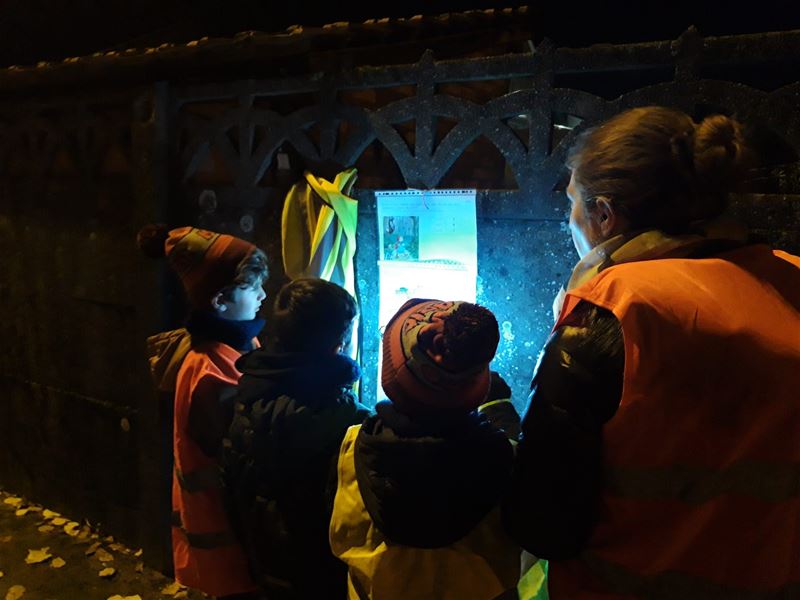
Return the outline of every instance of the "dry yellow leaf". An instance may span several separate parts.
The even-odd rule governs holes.
[[[19,600],[25,594],[26,588],[20,585],[13,585],[8,591],[6,595],[5,600]]]
[[[99,548],[96,552],[97,558],[102,562],[109,562],[114,560],[113,556],[103,548]]]
[[[42,512],[42,507],[36,505],[32,505],[28,507],[27,507],[29,511],[34,512]]]
[[[108,543],[112,543],[115,541],[113,537],[114,536],[106,536],[108,537],[104,538],[104,541]]]
[[[51,567],[56,568],[62,568],[66,563],[62,558],[58,557],[55,557],[51,562]]]
[[[61,527],[61,526],[65,525],[68,521],[68,519],[61,517],[57,517],[52,519],[51,523],[55,526]]]
[[[110,578],[114,576],[116,572],[117,571],[113,568],[108,567],[110,568],[105,568],[103,569],[98,573],[99,577],[104,578]]]
[[[4,574],[1,570],[0,572],[0,577],[1,579],[4,575]]]
[[[89,532],[85,529],[81,529],[83,530],[80,530],[77,536],[79,540],[87,540],[89,537]]]
[[[175,581],[161,589],[161,594],[166,595],[175,596],[178,592],[182,591],[183,587],[181,584]]]
[[[134,554],[135,557],[139,557],[142,556],[143,552],[143,551],[140,547]]]
[[[135,567],[135,571],[138,573],[143,573],[144,569],[144,563],[142,562],[138,562]]]
[[[28,554],[25,560],[26,564],[38,564],[43,562],[51,558],[52,556],[49,552],[49,547],[45,547],[39,550],[33,550],[29,549]]]
[[[55,518],[60,516],[60,513],[55,512],[47,509],[44,509],[42,513],[43,517],[47,519]]]
[[[183,599],[188,598],[188,592],[187,590],[183,590],[175,594],[174,598],[179,599]]]
[[[79,526],[80,527],[79,523],[75,522],[68,522],[64,527],[64,532],[72,537],[76,537],[80,532]]]
[[[100,548],[101,544],[100,542],[95,542],[89,546],[85,552],[85,556],[89,556],[93,554]]]
[[[108,545],[110,549],[117,552],[124,552],[127,550],[122,544],[116,543],[112,543]]]
[[[5,499],[4,498],[4,503],[10,505],[14,507],[19,507],[23,503],[23,499],[18,497],[9,497]]]
[[[27,507],[25,508],[19,508],[15,511],[15,515],[18,517],[25,516],[30,510],[31,509]]]
[[[43,525],[37,528],[39,529],[37,530],[43,533],[47,533],[51,532],[55,529],[53,526],[49,525]]]
[[[137,594],[136,595],[128,596],[117,595],[119,594],[111,596],[106,600],[142,600],[141,596]]]

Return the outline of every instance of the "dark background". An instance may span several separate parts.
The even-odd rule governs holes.
[[[149,46],[164,42],[185,42],[205,36],[224,37],[246,30],[277,32],[295,23],[310,27],[338,21],[360,22],[369,18],[405,17],[520,5],[525,3],[508,1],[415,1],[366,3],[348,0],[342,2],[250,0],[6,0],[0,3],[0,65],[23,65],[71,56],[79,56],[102,50]],[[661,1],[601,2],[544,2],[529,0],[532,39],[536,42],[547,36],[558,45],[577,46],[599,43],[640,42],[675,38],[692,24],[704,35],[716,35],[800,29],[800,8],[795,0],[750,2],[740,8],[733,2],[667,2]]]
[[[354,161],[359,170],[359,219],[358,286],[364,308],[366,365],[377,356],[377,232],[373,190],[428,186],[479,189],[479,300],[497,313],[503,336],[495,364],[511,382],[517,405],[523,408],[536,356],[552,323],[551,301],[576,259],[565,223],[565,198],[548,188],[564,161],[547,158],[569,134],[563,128],[578,115],[588,126],[619,110],[644,103],[678,106],[698,117],[714,112],[737,112],[760,129],[766,167],[739,208],[755,232],[796,254],[800,248],[800,116],[797,100],[800,33],[718,43],[711,59],[687,35],[679,43],[573,50],[591,44],[674,40],[692,24],[705,36],[800,29],[800,18],[789,2],[757,2],[735,11],[719,3],[605,3],[534,2],[526,17],[427,19],[421,24],[393,22],[387,26],[340,28],[320,34],[312,29],[327,23],[505,7],[493,2],[373,2],[367,11],[351,1],[321,7],[306,1],[202,0],[0,1],[0,338],[9,342],[0,347],[0,485],[78,520],[85,518],[131,546],[145,548],[145,561],[165,569],[169,567],[170,395],[154,395],[144,357],[146,336],[179,325],[185,309],[165,264],[143,259],[133,243],[138,228],[149,222],[190,223],[249,237],[265,247],[271,262],[270,294],[281,284],[280,209],[287,190],[316,159],[290,141],[284,144],[292,169],[279,170],[270,157],[259,181],[248,180],[252,155],[239,133],[254,123],[252,111],[237,112],[256,88],[255,109],[276,113],[258,127],[258,134],[309,138],[307,146],[322,146],[323,134],[359,135],[359,120],[334,114],[341,107],[379,113],[396,137],[372,141]],[[517,94],[515,116],[486,130],[511,132],[497,144],[482,135],[457,155],[442,179],[424,183],[429,149],[416,150],[417,128],[439,143],[458,121],[444,117],[431,125],[425,70],[412,67],[429,48],[435,60],[462,62],[461,75],[436,86],[436,93],[453,98],[471,128],[482,126],[477,110],[512,91],[508,74],[476,75],[488,64],[524,64],[525,76],[515,75],[514,90],[550,86],[547,69],[537,72],[526,41],[546,38],[563,48],[572,68],[553,72],[554,94],[543,107]],[[344,86],[331,105],[317,74],[355,69],[365,77],[385,77],[389,84]],[[16,71],[1,68],[129,48],[139,49],[122,60],[110,56]],[[199,39],[204,36],[231,39],[147,54],[144,48]],[[300,23],[310,35],[272,36],[231,37],[244,30],[279,32]],[[193,142],[212,148],[206,159],[190,169]],[[362,390],[376,389],[375,371],[367,367]],[[207,188],[221,201],[210,208],[198,199]],[[402,155],[412,164],[406,181],[395,160]],[[527,174],[528,185],[520,192],[516,174]],[[319,111],[308,121],[294,117],[306,110]],[[510,168],[500,148],[517,157]],[[518,151],[514,139],[533,141]],[[241,217],[256,221],[246,231]]]

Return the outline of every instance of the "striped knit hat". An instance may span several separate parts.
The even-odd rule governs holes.
[[[455,410],[468,412],[477,408],[487,397],[490,382],[489,363],[493,357],[499,340],[499,333],[494,315],[483,307],[465,302],[413,299],[404,304],[386,326],[383,338],[383,360],[381,382],[386,395],[401,412],[408,415]],[[482,316],[484,325],[480,332],[461,336],[462,354],[468,354],[474,349],[475,360],[453,362],[448,359],[449,350],[444,349],[445,325],[460,308]]]
[[[154,258],[165,256],[180,278],[192,306],[201,310],[207,310],[214,295],[233,282],[237,275],[238,267],[256,248],[252,243],[233,236],[191,227],[183,227],[171,230],[160,224],[147,226],[140,231],[137,237],[138,246],[146,254]]]

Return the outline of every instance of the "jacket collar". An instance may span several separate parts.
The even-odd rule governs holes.
[[[710,242],[729,241],[737,245],[745,243],[748,237],[748,231],[737,222],[726,218],[720,218],[710,221],[696,224],[695,233],[679,235],[672,235],[656,229],[624,233],[609,239],[595,247],[576,264],[567,286],[567,290],[572,290],[587,282],[600,272],[611,266],[624,263],[665,258],[687,258]]]

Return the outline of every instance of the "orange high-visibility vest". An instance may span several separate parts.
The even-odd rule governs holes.
[[[621,264],[608,268],[568,295],[559,323],[583,300],[612,311],[622,325],[625,353],[623,391],[618,411],[603,429],[604,486],[597,524],[585,549],[576,560],[550,562],[550,594],[554,600],[674,599],[678,600],[800,598],[800,258],[759,246],[749,246],[709,259],[664,259]]]
[[[256,588],[250,577],[244,552],[232,533],[221,493],[221,481],[218,462],[213,458],[206,456],[188,434],[188,421],[193,395],[199,384],[211,381],[221,386],[237,384],[240,374],[234,366],[241,353],[224,343],[210,342],[188,353],[177,376],[175,396],[174,437],[174,467],[172,493],[173,527],[172,532],[173,554],[176,580],[182,584],[202,591],[213,596],[224,596],[252,591]]]

